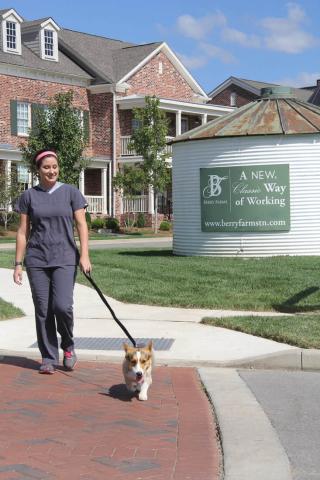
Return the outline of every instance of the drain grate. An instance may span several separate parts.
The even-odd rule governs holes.
[[[92,350],[123,350],[123,343],[125,342],[131,345],[131,343],[128,339],[124,338],[115,338],[93,337],[78,337],[74,339],[75,343],[75,348],[81,350],[81,349]],[[158,351],[164,351],[169,350],[174,342],[174,339],[170,338],[135,338],[137,345],[141,344],[145,344],[152,339],[153,343],[154,349]],[[36,342],[28,348],[38,348],[38,343]]]

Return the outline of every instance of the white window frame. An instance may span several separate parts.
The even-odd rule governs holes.
[[[28,124],[27,128],[28,130],[31,129],[31,104],[27,102],[17,101],[17,134],[18,136],[27,137],[29,136],[29,131],[25,132],[26,131],[19,131],[19,105],[25,105],[26,107],[27,115],[27,119],[26,119]]]
[[[40,36],[41,58],[45,60],[54,61],[58,62],[58,37],[57,32],[54,27],[49,24],[46,24],[40,31]],[[45,48],[45,31],[51,31],[53,35],[53,55],[46,55]]]
[[[12,10],[11,12],[7,12],[9,13],[3,17],[2,24],[2,47],[4,52],[7,53],[16,54],[21,55],[21,34],[20,17],[16,17]],[[12,48],[8,47],[7,42],[7,22],[15,24],[16,36],[15,41],[16,39],[16,48]]]

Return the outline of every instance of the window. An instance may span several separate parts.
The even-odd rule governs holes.
[[[134,131],[138,129],[139,127],[140,129],[141,124],[140,120],[133,118],[132,121],[132,131]]]
[[[45,56],[53,57],[54,55],[54,42],[53,31],[49,30],[44,30],[44,42]]]
[[[31,126],[30,104],[23,102],[17,102],[17,134],[20,135],[27,135],[29,134],[29,130]]]
[[[163,64],[160,60],[159,65],[159,74],[163,74]]]
[[[17,48],[17,37],[16,24],[15,22],[7,21],[6,24],[6,39],[7,49],[16,50]]]
[[[236,106],[237,104],[237,94],[234,92],[233,91],[230,95],[230,106]]]

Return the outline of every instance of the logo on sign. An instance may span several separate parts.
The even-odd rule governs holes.
[[[208,175],[208,184],[203,190],[203,197],[207,199],[209,198],[216,197],[220,195],[222,191],[221,183],[224,179],[225,180],[229,178],[227,176],[221,177],[217,175]]]

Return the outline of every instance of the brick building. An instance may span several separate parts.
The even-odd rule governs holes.
[[[26,139],[33,120],[33,113],[39,105],[45,106],[54,94],[71,90],[74,94],[74,106],[82,111],[84,120],[88,124],[89,142],[86,154],[90,159],[90,166],[82,174],[79,188],[88,199],[89,211],[95,214],[119,216],[127,211],[140,211],[152,215],[154,211],[153,195],[151,191],[142,193],[129,206],[129,200],[124,197],[118,197],[113,189],[112,179],[123,163],[142,161],[127,146],[134,126],[132,111],[133,107],[144,107],[146,95],[156,95],[160,101],[160,107],[170,119],[170,138],[233,110],[228,106],[218,106],[207,103],[209,98],[167,44],[163,42],[138,45],[61,28],[51,17],[26,22],[14,9],[0,10],[0,92],[1,106],[0,129],[0,171],[2,175],[13,167],[18,169],[20,181],[30,187],[30,178],[21,163],[20,143]],[[167,209],[168,193],[163,199],[162,208]]]

